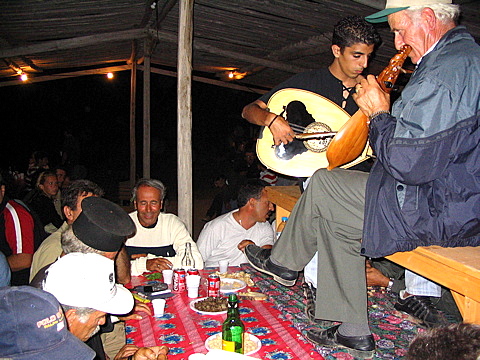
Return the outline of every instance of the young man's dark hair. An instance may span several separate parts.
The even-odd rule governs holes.
[[[67,206],[73,210],[76,210],[78,196],[85,195],[91,193],[95,196],[101,197],[104,195],[104,191],[96,184],[91,181],[87,180],[76,180],[70,184],[67,188],[62,191],[62,207]]]
[[[334,27],[332,39],[332,45],[336,45],[340,47],[342,51],[346,47],[352,46],[357,43],[361,43],[369,45],[375,45],[376,48],[382,40],[373,25],[367,22],[361,16],[348,16],[339,21]]]
[[[265,186],[258,183],[258,182],[256,183],[251,183],[241,186],[238,192],[237,203],[238,207],[240,208],[246,205],[249,199],[252,198],[258,200],[261,198],[262,192]]]

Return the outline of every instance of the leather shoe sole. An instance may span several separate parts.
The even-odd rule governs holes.
[[[375,350],[375,343],[372,335],[358,336],[344,336],[338,333],[339,324],[325,330],[315,329],[308,330],[305,334],[308,340],[309,340],[316,345],[325,347],[344,348],[350,354],[356,358],[365,359],[370,359],[374,356]]]
[[[323,320],[315,318],[315,306],[314,289],[311,288],[310,285],[304,282],[302,285],[302,287],[306,301],[305,312],[308,320],[316,325],[324,328],[333,326],[335,322],[327,320]]]
[[[248,260],[252,267],[259,271],[267,274],[272,276],[274,280],[285,286],[292,286],[295,284],[298,273],[297,271],[290,270],[287,268],[273,264],[270,260],[271,249],[264,249],[255,245],[247,245],[244,250],[244,252]]]

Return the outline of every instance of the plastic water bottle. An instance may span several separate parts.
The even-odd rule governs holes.
[[[288,219],[288,217],[282,217],[282,221],[280,223],[277,227],[276,234],[276,239],[278,240],[285,226]]]

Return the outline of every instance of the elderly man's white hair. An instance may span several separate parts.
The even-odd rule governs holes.
[[[442,4],[438,3],[436,4],[427,5],[411,6],[405,10],[409,15],[412,21],[416,22],[420,17],[421,11],[425,8],[431,8],[434,12],[438,20],[445,24],[452,22],[456,24],[460,15],[460,9],[459,5],[455,4]]]

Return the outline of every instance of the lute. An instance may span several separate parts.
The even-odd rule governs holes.
[[[278,91],[271,96],[267,105],[271,112],[284,116],[295,133],[295,140],[287,145],[274,146],[273,136],[268,127],[263,127],[256,146],[258,158],[266,167],[278,173],[290,176],[301,177],[310,177],[317,169],[327,167],[328,163],[326,156],[326,151],[329,143],[338,130],[347,122],[350,116],[345,110],[330,100],[316,93],[300,89],[286,88]],[[342,167],[347,168],[366,160],[370,154],[370,146],[365,146],[361,155]]]
[[[368,117],[359,109],[342,127],[337,133],[329,144],[326,153],[328,164],[327,169],[329,170],[347,163],[357,158],[364,148],[368,138]],[[388,65],[380,74],[377,78],[379,84],[383,91],[390,93],[402,69],[403,64],[412,49],[409,45],[403,45],[399,51],[390,61]]]

